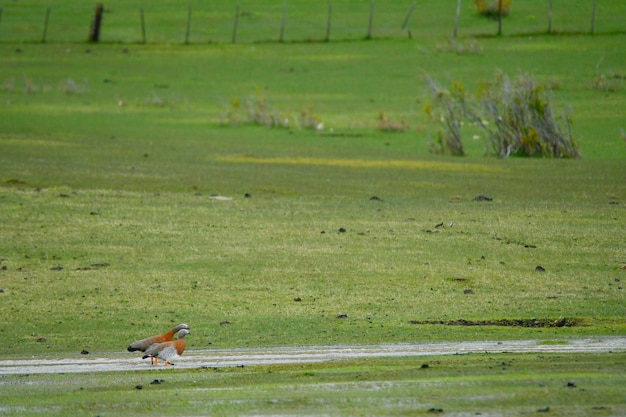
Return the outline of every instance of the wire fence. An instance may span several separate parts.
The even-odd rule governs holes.
[[[297,0],[251,3],[193,1],[187,4],[164,1],[145,6],[132,1],[101,4],[99,16],[97,4],[63,5],[46,5],[39,1],[10,3],[0,7],[0,42],[85,42],[89,40],[112,43],[152,43],[181,44],[216,43],[341,41],[367,39],[448,36],[486,36],[500,34],[510,36],[533,34],[602,34],[625,33],[626,4],[621,0],[540,0],[516,2],[510,15],[505,17],[499,26],[497,20],[479,17],[471,1],[450,0],[444,1],[339,0],[324,2]],[[98,24],[97,38],[93,32],[96,20]]]

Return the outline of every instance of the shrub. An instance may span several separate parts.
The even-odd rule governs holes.
[[[505,16],[509,14],[511,10],[512,6],[512,0],[477,0],[473,0],[475,5],[478,13],[484,16],[494,18],[498,18],[499,9],[500,5],[499,4],[500,1],[502,2],[502,15]]]
[[[437,133],[438,138],[434,145],[436,151],[460,155],[464,155],[461,132],[462,120],[466,119],[475,123],[487,133],[488,143],[496,154],[501,157],[507,157],[511,155],[524,156],[541,156],[559,158],[576,158],[580,156],[571,132],[571,118],[567,115],[560,118],[556,117],[550,103],[550,89],[537,83],[531,75],[523,74],[513,81],[503,73],[497,73],[493,83],[485,85],[478,93],[476,101],[469,100],[463,86],[454,82],[450,91],[438,86],[431,78],[427,77],[426,81],[434,95],[434,103],[440,114],[434,115],[430,107],[427,112],[432,120],[438,120],[443,124],[444,130]],[[564,130],[560,122],[565,124]]]
[[[568,114],[559,118],[555,115],[550,102],[551,91],[546,87],[537,83],[531,75],[523,74],[513,81],[507,76],[502,73],[498,73],[494,84],[480,95],[485,116],[492,121],[492,126],[479,122],[480,126],[487,131],[490,142],[495,152],[500,156],[506,157],[512,154],[522,156],[542,156],[558,158],[575,158],[580,156],[575,142],[571,134],[571,120]],[[560,125],[559,120],[565,123],[565,129]]]
[[[435,141],[431,143],[431,147],[435,153],[444,153],[448,152],[453,155],[462,156],[466,154],[463,146],[461,132],[462,121],[466,106],[465,93],[465,89],[459,83],[453,83],[451,91],[440,86],[427,76],[426,81],[432,92],[434,97],[433,105],[439,110],[437,114],[433,113],[430,103],[426,103],[425,111],[431,120],[440,122],[443,128],[437,131]]]

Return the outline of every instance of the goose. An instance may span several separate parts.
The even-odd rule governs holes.
[[[158,365],[158,360],[161,359],[165,361],[164,365],[172,365],[171,360],[179,356],[184,352],[186,345],[185,336],[190,333],[188,329],[181,329],[178,334],[178,339],[175,341],[168,341],[151,345],[144,353],[143,359],[150,357],[152,364]]]
[[[144,352],[152,345],[158,343],[168,342],[173,340],[175,334],[182,330],[189,330],[189,325],[182,323],[180,324],[164,334],[156,335],[140,340],[134,342],[129,345],[127,349],[130,352],[139,351]]]

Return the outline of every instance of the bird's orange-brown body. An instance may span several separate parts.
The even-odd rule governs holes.
[[[130,352],[138,351],[145,352],[150,346],[161,343],[173,341],[175,335],[180,331],[184,329],[186,330],[190,329],[188,325],[183,323],[179,325],[167,332],[162,334],[156,335],[140,340],[134,342],[129,345],[127,349]]]
[[[179,333],[179,338],[175,341],[168,341],[151,345],[145,352],[143,359],[145,359],[149,357],[154,365],[158,365],[158,360],[161,359],[165,361],[165,365],[170,365],[172,359],[183,354],[186,347],[186,343],[185,336],[190,332],[183,328]]]
[[[174,335],[183,329],[190,329],[186,324],[181,324],[167,332],[159,335],[155,335],[132,343],[128,346],[127,350],[131,352],[135,351],[139,351],[144,352],[153,344],[166,342],[173,341]]]

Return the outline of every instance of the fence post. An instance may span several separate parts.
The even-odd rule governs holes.
[[[461,0],[457,0],[457,5],[455,19],[454,27],[453,32],[453,38],[456,39],[458,30],[458,26],[459,22],[461,7]]]
[[[328,10],[327,23],[325,41],[328,42],[330,41],[331,24],[332,16],[332,2],[329,0],[328,5]]]
[[[366,37],[366,39],[371,39],[372,37],[373,16],[374,12],[374,0],[370,0],[369,20],[368,25],[368,29]]]
[[[286,1],[283,2],[281,21],[280,32],[279,38],[279,42],[284,42],[284,36],[286,21]]]
[[[552,7],[553,1],[551,0],[549,1],[548,20],[548,34],[552,34]]]
[[[90,30],[89,37],[89,42],[93,42],[95,43],[99,42],[100,32],[103,15],[104,7],[102,3],[97,3],[95,8],[94,15]]]
[[[140,14],[140,23],[141,27],[142,43],[145,44],[146,42],[146,34],[145,25],[144,10],[142,6],[139,10]]]
[[[47,7],[46,10],[44,25],[42,37],[42,43],[45,43],[47,39],[47,35],[49,22],[49,18],[51,10],[51,7]]]
[[[185,45],[187,45],[189,44],[190,32],[191,20],[192,12],[192,8],[191,3],[188,7],[188,12],[186,29],[185,38]]]
[[[405,18],[401,27],[401,30],[403,30],[407,27],[408,23],[409,20],[415,7],[417,2],[415,1],[414,1],[407,12]]]
[[[240,13],[240,6],[237,2],[234,20],[232,38],[232,44],[236,43],[237,34],[239,17]]]
[[[593,0],[592,12],[591,25],[591,35],[594,35],[595,29],[595,18],[596,4],[596,0]]]
[[[502,0],[498,0],[498,36],[501,36],[502,34]]]

